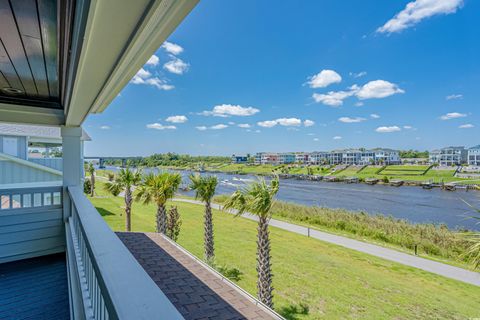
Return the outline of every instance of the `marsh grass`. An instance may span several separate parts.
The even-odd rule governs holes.
[[[413,224],[405,220],[383,215],[373,215],[362,212],[354,212],[341,209],[334,209],[319,207],[312,207],[277,201],[273,207],[273,217],[330,231],[350,234],[355,237],[391,245],[413,251],[416,245],[419,254],[424,254],[434,257],[462,262],[467,262],[469,258],[464,255],[471,244],[465,237],[463,231],[451,230],[444,225],[426,224]],[[215,202],[222,203],[226,197],[222,195],[215,197]]]

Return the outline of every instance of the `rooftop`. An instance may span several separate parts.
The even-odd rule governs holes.
[[[20,124],[4,123],[0,123],[0,135],[24,136],[37,138],[41,138],[51,140],[57,140],[61,143],[61,131],[60,127],[46,126],[30,125]],[[82,140],[87,141],[91,140],[90,136],[82,129]]]
[[[212,270],[201,263],[158,233],[143,233],[119,232],[118,236],[149,275],[182,315],[186,319],[280,319],[277,315],[260,305],[250,296]]]

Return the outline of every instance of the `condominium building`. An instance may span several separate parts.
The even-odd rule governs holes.
[[[329,162],[329,152],[311,152],[309,158],[309,163],[315,165],[319,165],[328,164]]]
[[[357,149],[347,149],[342,152],[342,164],[352,165],[359,164],[361,160],[362,151],[361,151]]]
[[[295,152],[295,163],[298,163],[305,164],[309,163],[310,153],[301,152],[297,152],[296,154]]]
[[[401,163],[399,151],[388,149],[375,149],[371,150],[359,149],[347,149],[343,150],[335,150],[328,152],[320,151],[309,153],[274,153],[260,152],[255,155],[255,164],[268,164],[273,165],[298,163],[303,164],[321,165],[326,164],[335,165],[339,164],[354,165],[383,164],[388,165]]]
[[[432,151],[429,155],[429,159],[431,163],[437,163],[441,166],[450,166],[459,165],[467,163],[467,155],[468,153],[464,146],[452,146],[446,147],[439,150]]]
[[[478,145],[468,149],[467,153],[468,159],[468,164],[474,166],[480,166],[480,145]]]
[[[279,158],[279,163],[277,164],[291,164],[296,162],[296,154],[294,153],[280,153],[278,154]]]
[[[334,165],[341,164],[343,160],[343,150],[333,150],[335,151],[331,151],[328,155],[328,163]]]
[[[378,148],[371,150],[375,153],[374,160],[376,164],[392,165],[401,163],[401,159],[400,156],[399,151],[390,149]]]
[[[358,163],[362,165],[375,164],[375,152],[370,150],[364,150],[361,152],[360,163]]]

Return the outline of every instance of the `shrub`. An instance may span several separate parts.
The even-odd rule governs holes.
[[[178,211],[176,206],[172,206],[169,211],[167,217],[167,226],[166,235],[174,241],[176,242],[178,238],[180,232],[180,228],[182,223],[179,212]]]
[[[83,187],[85,195],[86,194],[91,194],[91,183],[90,179],[86,179],[84,182]]]

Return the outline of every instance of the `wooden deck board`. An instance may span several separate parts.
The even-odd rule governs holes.
[[[68,284],[65,257],[64,253],[46,256],[1,264],[0,265],[0,319],[49,319],[58,320],[69,319]]]

